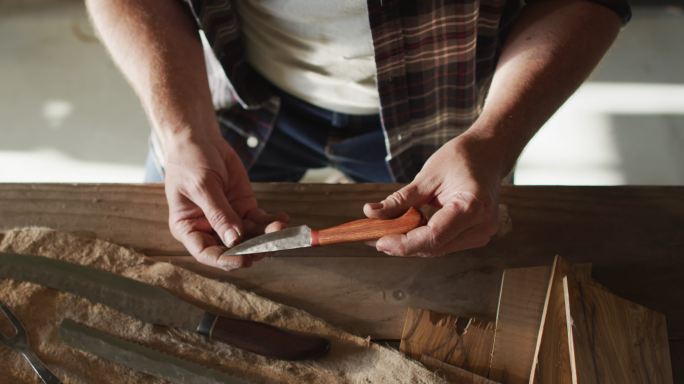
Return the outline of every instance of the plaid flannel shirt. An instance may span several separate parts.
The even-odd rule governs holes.
[[[388,155],[387,160],[393,177],[399,182],[408,182],[415,176],[429,156],[446,142],[467,130],[479,115],[496,65],[504,36],[508,26],[523,5],[521,0],[405,0],[368,0],[368,13],[374,47],[380,103],[380,113]],[[247,62],[238,18],[231,0],[186,0],[199,28],[203,30],[232,87],[234,104],[231,108],[218,111],[219,122],[231,137],[231,143],[247,167],[252,164],[270,136],[279,108],[279,100],[268,84]],[[626,0],[589,0],[606,6],[614,11],[626,22],[632,16]]]

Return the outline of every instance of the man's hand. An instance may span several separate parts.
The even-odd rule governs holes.
[[[398,216],[412,206],[430,205],[437,209],[426,224],[403,235],[391,235],[383,237],[376,242],[376,250],[395,256],[439,256],[456,251],[484,246],[498,230],[498,196],[501,179],[501,169],[494,155],[492,145],[465,134],[448,142],[430,157],[422,169],[411,183],[395,192],[379,203],[369,203],[364,206],[364,213],[371,218],[389,218]]]
[[[217,134],[211,139],[173,141],[172,148],[166,148],[168,155],[166,166],[165,189],[169,206],[169,226],[174,237],[179,240],[198,261],[204,264],[228,270],[250,266],[256,258],[248,256],[220,256],[227,247],[231,247],[243,238],[282,229],[288,219],[284,214],[276,215],[268,214],[258,207],[245,170],[234,150]]]
[[[620,28],[620,19],[614,12],[599,4],[584,1],[567,0],[530,2],[521,12],[508,34],[482,112],[474,124],[468,131],[447,143],[430,157],[412,183],[391,195],[381,203],[368,204],[363,208],[367,216],[382,218],[396,216],[411,206],[429,204],[439,208],[427,224],[404,235],[385,236],[376,242],[376,249],[392,255],[434,256],[484,245],[497,230],[497,204],[500,179],[513,167],[518,156],[530,138],[588,75],[615,38]]]
[[[220,135],[210,94],[204,57],[196,23],[186,6],[181,1],[151,0],[146,1],[128,0],[87,0],[88,10],[102,40],[139,97],[156,133],[166,157],[166,193],[170,211],[169,224],[172,233],[199,262],[228,270],[249,265],[258,257],[231,256],[221,258],[222,250],[234,244],[241,238],[281,228],[286,217],[269,215],[258,207],[241,161]]]

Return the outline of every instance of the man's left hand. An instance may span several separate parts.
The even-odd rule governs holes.
[[[377,250],[393,256],[411,256],[432,257],[486,245],[498,229],[498,195],[503,171],[494,146],[485,139],[470,136],[466,133],[448,142],[432,155],[411,183],[390,195],[380,203],[369,203],[364,206],[364,212],[367,217],[385,219],[399,216],[410,207],[429,205],[437,209],[425,225],[401,235],[390,235],[380,238],[375,245]]]

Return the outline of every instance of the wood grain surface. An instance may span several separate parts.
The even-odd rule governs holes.
[[[429,310],[413,308],[408,308],[407,311],[399,348],[401,352],[417,360],[423,355],[427,355],[436,359],[462,368],[466,358],[466,353],[461,335],[465,326],[470,318],[462,318],[453,315],[437,313]]]
[[[506,269],[503,274],[497,312],[496,325],[489,377],[508,384],[528,383],[534,359],[538,336],[551,275],[551,266]],[[592,267],[590,263],[574,264],[572,270],[574,275],[582,279],[590,279]]]
[[[502,187],[501,202],[507,205],[513,222],[513,231],[484,248],[435,259],[393,258],[377,254],[372,248],[358,244],[324,247],[285,252],[257,263],[250,269],[228,273],[207,268],[196,263],[170,234],[167,227],[167,208],[162,185],[0,184],[0,230],[29,225],[46,226],[98,237],[135,248],[159,260],[169,261],[204,274],[234,282],[271,298],[303,308],[336,324],[364,335],[396,340],[400,338],[405,311],[408,306],[428,308],[441,312],[495,318],[502,269],[516,267],[550,265],[554,255],[560,254],[573,262],[592,262],[596,279],[618,295],[667,314],[670,338],[675,341],[684,338],[684,256],[684,187]],[[400,186],[391,184],[321,185],[315,184],[254,184],[254,191],[262,207],[274,211],[287,211],[293,224],[307,224],[315,228],[323,228],[362,217],[363,202],[380,200]]]
[[[466,357],[467,357],[464,367],[467,370],[481,376],[488,376],[494,337],[495,325],[494,321],[489,321],[476,318],[472,318],[465,330],[463,336],[464,349],[467,351]]]
[[[550,275],[550,267],[546,266],[506,269],[503,274],[496,321],[496,326],[489,378],[509,384],[519,384],[528,383],[530,372],[534,358],[535,349]]]
[[[486,377],[488,373],[494,333],[494,325],[492,321],[483,320],[475,318],[460,317],[453,315],[438,313],[431,310],[408,308],[399,350],[419,361],[422,356],[428,356],[473,373],[477,375]]]
[[[551,271],[548,283],[540,325],[538,332],[535,352],[529,382],[537,384],[573,384],[571,370],[571,364],[569,352],[567,326],[563,288],[563,279],[572,275],[572,265],[562,257],[556,256]]]
[[[457,313],[467,317],[482,315],[493,320],[496,309],[496,296],[501,272],[497,264],[483,264],[473,257],[452,257],[436,259],[382,257],[373,258],[359,257],[269,257],[249,268],[231,272],[227,279],[225,272],[198,265],[191,257],[159,256],[152,259],[159,261],[167,261],[218,279],[224,279],[275,300],[301,308],[359,335],[381,339],[400,340],[406,307],[433,308],[442,312]]]
[[[672,369],[667,337],[665,316],[649,309],[619,297],[589,281],[579,281],[566,277],[563,281],[564,297],[566,304],[566,315],[573,380],[574,384],[620,384],[655,383],[672,384]]]
[[[424,223],[423,213],[412,207],[398,218],[385,220],[379,219],[360,219],[337,225],[333,227],[317,230],[311,230],[312,245],[327,245],[379,239],[384,236],[392,234],[404,234],[416,228]]]

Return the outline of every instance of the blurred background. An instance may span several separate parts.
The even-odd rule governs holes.
[[[149,125],[135,96],[92,31],[82,0],[0,0],[0,182],[142,182],[144,172],[144,162],[148,146]],[[516,184],[592,185],[684,185],[684,32],[684,1],[643,0],[633,2],[633,18],[591,77],[542,129],[527,147],[519,161],[515,178]],[[338,181],[340,176],[328,169],[307,174],[306,181]]]

